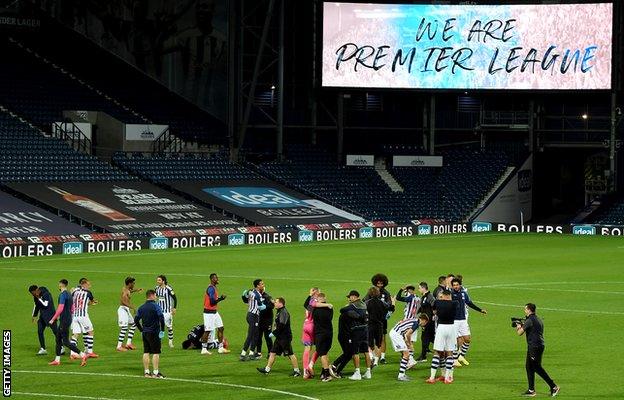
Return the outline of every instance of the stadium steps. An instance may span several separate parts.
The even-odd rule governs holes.
[[[400,192],[400,193],[404,192],[404,188],[400,184],[389,172],[386,167],[386,162],[384,158],[379,157],[375,160],[375,164],[374,168],[377,173],[380,177],[388,186],[393,192]]]
[[[51,137],[51,135],[42,130],[38,127],[34,125],[29,121],[25,119],[21,116],[10,110],[1,104],[0,105],[0,112],[3,112],[18,120],[22,123],[28,126],[32,129],[38,131],[42,136],[47,137]]]
[[[61,67],[20,42],[9,36],[8,40],[15,45],[56,70],[70,78],[82,86],[102,97],[147,123],[153,123],[150,119],[134,110],[98,89],[92,86],[72,73]]]

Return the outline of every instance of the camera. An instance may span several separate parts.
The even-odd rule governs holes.
[[[526,319],[527,318],[523,318],[511,317],[511,326],[512,328],[516,328],[517,325],[523,325]]]

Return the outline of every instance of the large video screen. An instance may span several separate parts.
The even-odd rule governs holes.
[[[570,90],[611,89],[611,77],[613,8],[612,3],[527,5],[454,5],[368,4],[325,2],[324,6],[323,25],[322,86],[329,87],[443,89],[483,89]]]

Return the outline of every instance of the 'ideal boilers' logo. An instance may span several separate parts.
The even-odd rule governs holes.
[[[577,226],[573,226],[573,230],[572,233],[576,235],[595,235],[596,233],[596,229],[594,226],[588,225],[575,225]]]
[[[203,188],[204,191],[220,199],[240,207],[252,208],[282,208],[307,206],[308,205],[278,190],[268,187],[215,187],[213,188]]]
[[[163,250],[168,248],[168,239],[163,237],[159,237],[157,238],[151,238],[149,242],[149,248],[152,250]]]
[[[418,226],[418,235],[430,235],[431,233],[431,225],[425,224]]]
[[[492,224],[487,222],[473,222],[472,225],[472,232],[488,232],[492,231]]]
[[[364,239],[373,238],[374,236],[374,232],[373,228],[369,227],[364,227],[359,229],[359,238],[366,238]]]
[[[228,245],[235,246],[240,245],[244,245],[245,243],[245,238],[244,234],[231,234],[229,235],[228,236]]]
[[[79,242],[67,242],[63,244],[63,254],[73,255],[74,254],[79,254],[83,253],[83,243]]]
[[[298,241],[301,242],[312,242],[314,239],[314,235],[312,231],[308,230],[302,230],[298,232]]]

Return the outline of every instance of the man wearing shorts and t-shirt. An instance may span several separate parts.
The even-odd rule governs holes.
[[[398,381],[407,381],[411,380],[404,374],[408,368],[409,359],[413,354],[413,344],[412,335],[417,332],[418,328],[427,325],[429,319],[426,314],[420,314],[417,319],[414,315],[414,317],[404,319],[398,322],[392,329],[389,334],[394,350],[401,353],[402,357],[400,362],[400,366],[398,376]]]
[[[86,278],[81,278],[77,287],[73,290],[72,295],[73,308],[72,327],[72,337],[71,341],[76,344],[78,335],[83,335],[85,350],[89,358],[96,358],[100,356],[93,352],[94,336],[94,328],[88,313],[89,306],[98,304],[90,290],[91,282]],[[74,359],[78,358],[78,355],[72,352],[70,358]]]
[[[312,310],[312,314],[314,326],[314,343],[317,355],[321,358],[322,370],[320,378],[324,383],[332,380],[328,353],[332,346],[333,334],[333,326],[332,322],[333,316],[333,308],[316,307]],[[317,296],[318,303],[326,303],[326,295],[320,292]]]
[[[438,324],[433,348],[435,352],[431,364],[431,373],[430,378],[425,381],[433,385],[436,381],[435,377],[437,370],[440,365],[440,359],[446,359],[446,368],[444,373],[438,380],[442,381],[447,384],[453,383],[453,353],[456,349],[457,339],[457,335],[454,323],[456,311],[460,303],[451,300],[451,293],[448,289],[444,289],[441,293],[441,298],[435,301],[433,307],[434,313],[437,317]]]
[[[137,310],[137,314],[134,318],[134,323],[138,329],[142,332],[142,336],[144,349],[143,356],[144,373],[146,378],[164,378],[159,369],[159,358],[161,351],[161,340],[164,336],[165,324],[164,315],[161,308],[157,302],[156,291],[151,289],[146,292],[146,302]],[[152,362],[153,370],[150,374],[150,354],[152,357]]]
[[[275,329],[269,334],[275,339],[270,350],[268,362],[265,368],[256,368],[260,373],[269,374],[277,356],[282,355],[288,358],[291,362],[294,371],[289,376],[296,377],[301,376],[296,356],[294,354],[292,347],[292,333],[290,321],[290,315],[285,307],[285,298],[279,297],[274,303],[277,313],[275,321]]]
[[[217,285],[219,284],[219,279],[216,273],[212,273],[210,276],[211,283],[208,287],[204,295],[204,333],[201,340],[202,344],[202,349],[201,354],[208,355],[212,353],[208,350],[208,342],[214,342],[215,338],[219,344],[218,347],[218,353],[224,354],[230,352],[224,344],[224,326],[220,315],[218,312],[218,303],[226,299],[226,295],[218,295]]]

